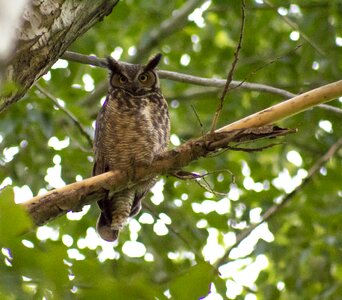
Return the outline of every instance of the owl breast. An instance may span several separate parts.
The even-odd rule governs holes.
[[[102,133],[96,139],[99,144],[101,144],[101,148],[98,154],[106,164],[105,170],[120,169],[125,169],[140,164],[150,164],[154,158],[155,154],[165,150],[169,137],[169,119],[166,100],[160,94],[156,93],[135,97],[121,90],[114,90],[109,96],[103,106],[101,116],[102,120],[97,124],[102,124],[99,130]]]

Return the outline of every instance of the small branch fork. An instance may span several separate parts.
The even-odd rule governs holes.
[[[269,221],[274,215],[300,192],[304,189],[304,188],[313,178],[319,171],[337,152],[342,146],[342,137],[337,142],[332,145],[329,149],[309,170],[307,176],[303,179],[302,183],[298,186],[291,192],[283,197],[282,201],[278,204],[276,204],[267,209],[262,216],[260,222],[251,225],[247,228],[237,235],[235,242],[215,264],[217,268],[229,262],[229,256],[232,250],[238,246],[250,233],[260,225],[265,222]]]

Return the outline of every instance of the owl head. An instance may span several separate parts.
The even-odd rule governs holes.
[[[107,66],[110,71],[110,78],[109,82],[111,88],[116,89],[122,89],[134,95],[144,95],[155,90],[159,89],[159,79],[155,69],[159,62],[162,56],[159,52],[149,60],[146,65],[135,64],[121,63],[110,57],[107,58]]]

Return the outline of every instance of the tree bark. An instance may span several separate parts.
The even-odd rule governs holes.
[[[27,211],[37,225],[42,225],[52,219],[71,211],[80,211],[83,206],[98,201],[105,195],[107,191],[119,191],[125,188],[132,187],[140,181],[153,178],[159,175],[171,174],[183,178],[190,178],[197,179],[201,176],[180,170],[191,162],[219,150],[229,147],[229,144],[279,136],[294,132],[295,130],[284,129],[274,126],[262,126],[264,127],[236,130],[228,132],[212,133],[199,138],[190,140],[175,149],[165,152],[156,157],[149,167],[143,166],[138,166],[130,173],[117,170],[107,172],[51,191],[43,195],[37,196],[21,204]]]
[[[49,0],[37,1],[33,0],[31,5],[24,11],[22,24],[17,34],[17,39],[15,51],[8,62],[5,72],[4,82],[15,83],[15,87],[5,94],[0,94],[0,113],[22,98],[33,83],[46,73],[55,62],[67,49],[73,41],[106,16],[111,13],[113,7],[117,4],[118,0],[99,0],[95,1],[89,0]]]

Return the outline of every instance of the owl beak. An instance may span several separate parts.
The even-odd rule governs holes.
[[[131,88],[131,89],[134,93],[138,93],[140,91],[140,87],[139,84],[135,83],[132,83]]]

